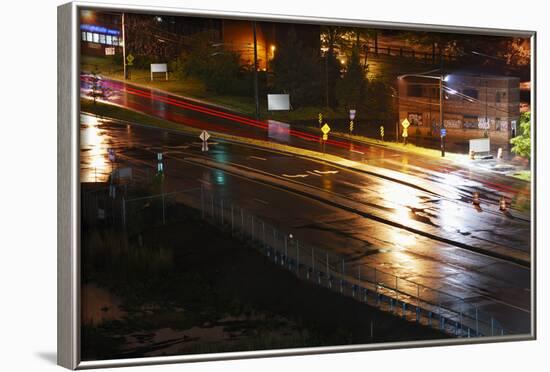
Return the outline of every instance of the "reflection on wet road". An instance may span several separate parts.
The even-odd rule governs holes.
[[[497,207],[488,206],[480,212],[464,201],[429,192],[429,185],[420,188],[313,160],[221,141],[213,141],[208,152],[202,152],[199,140],[185,135],[117,124],[82,114],[82,127],[81,175],[83,181],[103,181],[110,170],[107,158],[107,147],[116,149],[120,165],[132,167],[137,178],[153,174],[156,167],[156,152],[163,151],[166,159],[166,191],[180,190],[202,184],[211,191],[246,208],[260,218],[293,234],[301,241],[351,257],[356,263],[363,263],[432,288],[438,288],[461,297],[490,299],[503,305],[502,315],[514,320],[517,329],[525,330],[529,326],[530,292],[529,269],[509,262],[482,255],[341,209],[332,205],[270,185],[253,182],[225,170],[189,163],[188,158],[204,158],[225,166],[268,175],[291,182],[297,186],[329,193],[377,211],[403,224],[412,224],[443,233],[453,233],[466,239],[476,239],[481,244],[490,244],[528,252],[530,242],[529,221],[522,213],[512,218],[499,213]],[[449,183],[462,185],[473,182],[454,175],[443,176]]]

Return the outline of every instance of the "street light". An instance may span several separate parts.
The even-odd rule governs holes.
[[[399,80],[409,77],[415,77],[439,80],[439,106],[440,110],[439,115],[441,125],[440,130],[445,129],[444,123],[443,92],[444,87],[443,82],[447,82],[449,79],[449,75],[440,74],[440,75],[413,74],[406,74],[398,76]],[[441,156],[445,158],[445,136],[441,134],[440,138]],[[455,94],[457,91],[451,90],[450,94]],[[426,73],[434,72],[438,70],[433,70]]]

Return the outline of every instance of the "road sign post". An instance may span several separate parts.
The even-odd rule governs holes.
[[[201,151],[205,152],[209,150],[208,146],[208,142],[207,142],[210,137],[210,134],[205,130],[203,130],[199,136],[199,137],[202,141],[202,144]]]
[[[447,134],[447,132],[446,128],[441,128],[440,132],[441,138],[441,154],[443,158],[445,155],[445,138]]]
[[[157,153],[157,172],[158,174],[162,174],[164,172],[163,155],[162,153]]]
[[[323,133],[322,137],[323,143],[323,153],[325,153],[325,143],[328,139],[328,134],[330,131],[331,130],[328,124],[326,122],[321,128],[321,132]]]
[[[405,118],[402,122],[401,124],[403,128],[402,135],[404,142],[405,146],[407,144],[408,134],[408,129],[410,125],[410,122]]]
[[[349,112],[349,116],[350,120],[349,129],[351,135],[354,129],[354,121],[356,114],[356,110],[354,109],[350,109]]]
[[[125,66],[127,67],[126,70],[126,77],[127,79],[131,79],[131,71],[130,67],[133,66],[133,62],[135,59],[135,58],[132,54],[128,54],[126,57],[126,62]]]

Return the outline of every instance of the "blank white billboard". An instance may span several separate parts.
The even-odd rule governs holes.
[[[283,110],[290,110],[289,94],[269,94],[267,95],[268,99],[268,111]]]

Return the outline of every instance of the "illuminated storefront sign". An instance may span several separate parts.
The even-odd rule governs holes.
[[[81,24],[80,27],[82,31],[86,31],[95,33],[99,33],[107,35],[117,36],[121,34],[119,30],[111,29],[101,26],[86,24]]]

